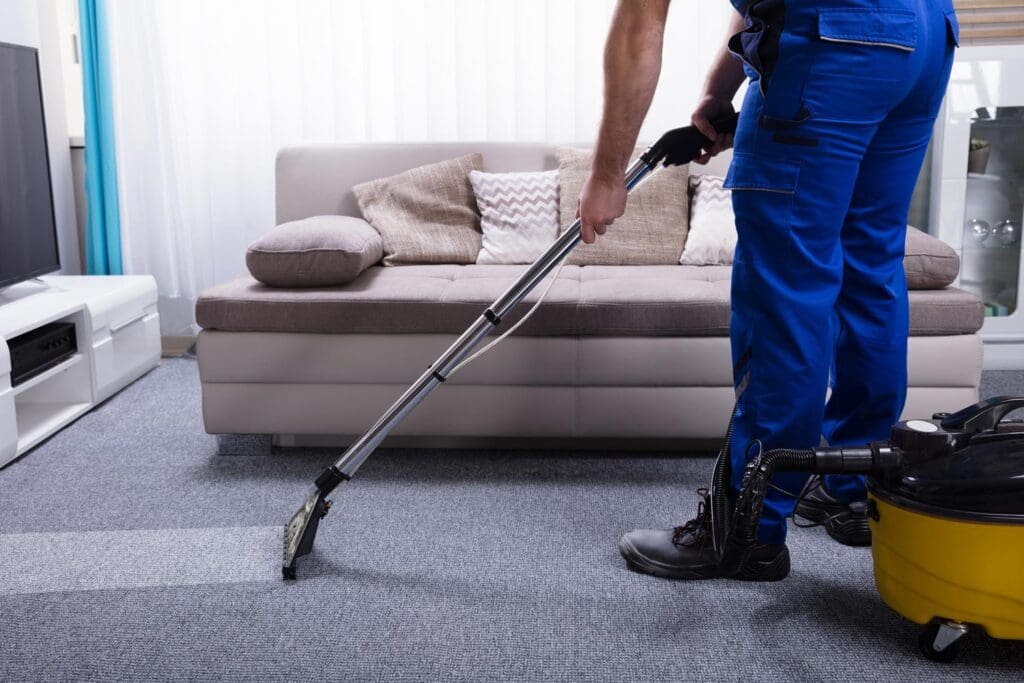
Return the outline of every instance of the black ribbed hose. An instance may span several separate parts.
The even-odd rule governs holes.
[[[749,462],[746,467],[740,492],[738,493],[730,531],[724,547],[720,563],[721,570],[727,576],[739,571],[756,545],[756,537],[765,498],[771,479],[776,471],[815,471],[816,453],[814,449],[789,449],[781,448],[764,452]]]
[[[726,576],[739,571],[755,546],[765,498],[773,475],[781,471],[801,471],[820,474],[879,474],[897,469],[901,466],[902,454],[887,442],[874,442],[864,447],[847,447],[804,449],[779,448],[763,452],[747,464],[741,488],[736,500],[727,538],[721,553],[720,566]],[[725,499],[728,506],[727,496],[719,496]]]
[[[731,530],[732,502],[729,493],[731,485],[731,441],[735,417],[738,411],[738,401],[734,406],[728,425],[723,446],[719,452],[713,473],[711,490],[712,494],[711,502],[712,512],[712,532],[714,548],[720,557],[724,549],[727,537]]]

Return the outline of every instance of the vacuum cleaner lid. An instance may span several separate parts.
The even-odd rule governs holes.
[[[939,514],[980,521],[996,521],[1000,518],[1024,523],[1024,432],[976,435],[967,445],[944,456],[906,465],[898,478],[884,487],[873,481],[873,488],[895,503]]]

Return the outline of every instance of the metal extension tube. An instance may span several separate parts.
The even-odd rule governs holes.
[[[314,490],[286,527],[283,572],[285,579],[295,579],[295,560],[311,551],[319,520],[327,514],[331,503],[325,496],[352,478],[361,466],[395,427],[436,387],[445,381],[450,373],[502,322],[503,318],[550,274],[581,240],[581,222],[578,218],[523,274],[516,282],[493,303],[480,316],[388,409],[371,428],[355,441],[334,464],[327,468],[316,480]],[[650,165],[641,157],[630,167],[625,177],[626,191],[632,190],[657,166],[657,162]]]
[[[344,479],[351,478],[393,428],[398,424],[439,384],[445,381],[450,371],[476,348],[518,303],[530,293],[581,241],[581,222],[578,218],[518,280],[487,309],[414,383],[360,439],[352,444],[333,466]],[[641,160],[637,160],[626,173],[626,187],[629,191],[653,170]]]

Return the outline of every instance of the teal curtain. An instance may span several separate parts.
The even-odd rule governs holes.
[[[119,274],[123,272],[121,249],[120,222],[113,117],[113,111],[106,0],[79,0],[85,120],[85,185],[88,208],[86,236],[86,266],[88,274]]]

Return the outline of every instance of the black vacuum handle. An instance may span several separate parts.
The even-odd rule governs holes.
[[[936,418],[941,417],[941,426],[945,431],[960,430],[971,433],[993,430],[1008,413],[1024,407],[1024,396],[998,396],[983,400],[949,415],[936,414]]]
[[[667,166],[684,165],[689,163],[701,155],[706,148],[710,146],[711,140],[701,133],[696,127],[690,126],[674,129],[667,132],[645,151],[641,158],[652,171],[659,163]],[[739,113],[734,114],[712,122],[713,127],[720,133],[731,133],[736,130]]]

